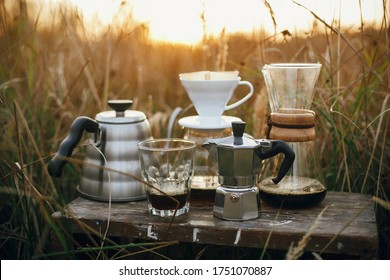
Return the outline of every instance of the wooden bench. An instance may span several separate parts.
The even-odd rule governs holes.
[[[175,240],[181,243],[195,243],[260,248],[280,250],[288,250],[292,244],[296,245],[307,233],[308,238],[305,245],[304,250],[321,254],[338,254],[363,258],[377,258],[378,250],[378,235],[374,205],[370,196],[356,193],[328,192],[324,200],[316,207],[301,209],[280,209],[262,202],[261,207],[261,214],[258,219],[241,222],[222,220],[213,216],[212,210],[213,200],[192,199],[189,213],[172,219],[152,216],[147,213],[146,201],[122,203],[112,203],[109,211],[109,203],[93,201],[79,197],[70,203],[61,211],[55,212],[52,217],[62,225],[66,224],[71,233],[85,233],[87,227],[90,233],[98,233],[103,234],[106,228],[110,210],[110,219],[107,237],[122,237],[153,241]]]

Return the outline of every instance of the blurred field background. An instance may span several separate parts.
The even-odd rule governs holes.
[[[50,245],[51,231],[61,240],[64,247],[63,257],[75,259],[78,245],[70,236],[63,234],[51,220],[52,211],[59,210],[77,195],[76,190],[81,167],[77,164],[68,164],[62,178],[54,179],[47,174],[46,165],[66,135],[73,120],[80,115],[93,117],[99,112],[107,109],[107,100],[119,98],[134,99],[133,109],[145,112],[152,126],[154,138],[166,136],[168,118],[176,107],[186,107],[191,104],[178,79],[178,73],[202,70],[239,70],[242,79],[250,81],[256,89],[251,101],[227,113],[239,117],[248,123],[247,132],[258,138],[264,138],[269,108],[262,75],[259,70],[265,63],[280,62],[318,62],[323,65],[317,85],[313,106],[319,117],[316,124],[318,150],[327,190],[366,193],[375,196],[380,238],[380,258],[390,259],[390,171],[389,119],[390,103],[390,48],[389,1],[383,0],[384,12],[376,29],[364,24],[363,15],[358,30],[340,29],[340,19],[328,23],[316,16],[310,33],[294,30],[272,33],[261,31],[245,34],[222,32],[216,37],[205,33],[201,43],[189,46],[164,42],[155,42],[150,39],[148,26],[134,21],[130,15],[125,23],[115,29],[107,28],[103,35],[91,39],[85,32],[85,24],[80,14],[69,8],[59,9],[56,14],[57,21],[45,28],[38,27],[39,11],[33,10],[28,1],[20,0],[11,8],[2,0],[0,4],[0,140],[0,258],[7,259],[57,258]],[[74,157],[83,159],[83,148],[75,150]],[[175,126],[175,136],[181,136],[182,129]],[[92,250],[86,257],[95,258],[98,253]],[[268,12],[272,15],[272,1],[268,1]]]

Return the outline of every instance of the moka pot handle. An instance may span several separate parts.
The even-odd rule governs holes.
[[[80,141],[84,131],[92,133],[98,133],[99,123],[89,117],[81,116],[75,119],[71,125],[69,133],[65,139],[61,143],[58,151],[48,164],[48,170],[49,174],[53,177],[61,177],[62,173],[64,167],[68,161],[67,158],[71,156],[74,149]]]
[[[261,144],[255,151],[257,155],[260,159],[266,159],[275,156],[280,153],[284,153],[284,159],[279,169],[277,177],[272,179],[275,184],[279,183],[284,177],[287,173],[292,165],[295,159],[295,153],[287,143],[283,141],[279,140],[266,140],[267,144],[271,144],[269,148],[265,148]]]

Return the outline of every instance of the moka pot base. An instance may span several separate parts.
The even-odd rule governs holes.
[[[223,186],[217,188],[215,195],[215,201],[213,209],[213,214],[217,217],[224,220],[237,221],[242,221],[255,219],[259,217],[260,203],[258,188],[257,187],[239,188],[237,189],[233,188],[221,187]]]

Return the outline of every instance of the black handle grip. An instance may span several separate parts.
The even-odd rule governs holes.
[[[83,134],[84,130],[91,133],[94,133],[98,131],[99,124],[94,120],[87,117],[82,116],[75,119],[72,124],[68,135],[61,143],[58,151],[48,164],[48,170],[49,174],[53,177],[61,177],[62,173],[64,167],[67,162],[66,158],[71,156],[74,148],[76,147],[80,140]]]
[[[292,165],[295,159],[295,154],[294,152],[286,142],[279,140],[269,140],[271,143],[271,148],[268,150],[263,151],[262,147],[257,148],[256,151],[257,156],[262,159],[266,159],[275,156],[280,153],[283,153],[285,157],[280,167],[277,177],[272,179],[272,181],[276,184],[280,182],[287,173]]]

